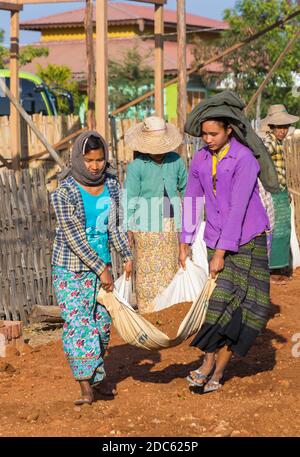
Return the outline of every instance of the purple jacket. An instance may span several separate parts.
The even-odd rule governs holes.
[[[181,242],[186,243],[192,243],[195,238],[201,210],[203,206],[203,196],[205,196],[206,224],[204,240],[209,248],[217,248],[237,252],[238,248],[269,228],[269,221],[259,195],[257,179],[260,169],[259,165],[250,149],[240,143],[233,137],[230,141],[230,148],[227,154],[220,162],[217,167],[216,186],[216,196],[213,191],[212,172],[212,156],[207,146],[196,153],[191,163],[183,206],[183,218]]]

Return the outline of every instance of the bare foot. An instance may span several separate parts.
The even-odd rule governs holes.
[[[270,282],[273,284],[279,285],[283,285],[287,284],[289,278],[283,275],[271,275]]]
[[[93,403],[94,399],[90,397],[86,396],[84,396],[79,399],[74,401],[74,404],[78,406],[85,404],[87,404],[91,405]]]
[[[88,380],[83,380],[85,381],[79,381],[80,386],[81,390],[81,398],[77,400],[73,401],[75,405],[92,404],[93,400],[94,402],[94,397],[93,390],[90,385]]]

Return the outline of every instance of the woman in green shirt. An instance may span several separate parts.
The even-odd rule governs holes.
[[[131,245],[135,247],[136,279],[136,292],[138,308],[141,313],[147,313],[153,311],[154,307],[153,299],[169,284],[178,268],[178,238],[177,234],[181,229],[181,197],[184,193],[187,180],[187,173],[185,164],[176,152],[170,152],[178,147],[182,141],[182,137],[177,128],[158,117],[152,116],[128,130],[125,136],[125,143],[138,154],[137,158],[128,165],[126,176],[124,198],[125,220]]]

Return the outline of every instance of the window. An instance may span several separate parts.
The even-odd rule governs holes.
[[[25,110],[28,114],[41,113],[47,116],[47,109],[41,93],[36,90],[36,85],[31,81],[25,79],[21,79],[21,89],[20,96],[22,105]]]
[[[41,113],[45,115],[48,114],[46,106],[41,93],[36,90],[36,85],[31,81],[21,78],[20,81],[20,94],[21,104],[25,110],[28,114]],[[9,116],[10,112],[10,105],[9,100],[0,90],[0,116]],[[6,85],[10,88],[10,78],[5,78]]]
[[[1,90],[0,88],[0,115],[3,116],[8,116],[10,112],[10,107],[9,100]],[[7,86],[10,87],[9,80],[9,78],[1,78],[2,80],[4,79]]]

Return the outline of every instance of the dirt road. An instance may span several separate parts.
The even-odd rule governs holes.
[[[195,436],[300,436],[300,350],[292,340],[293,335],[298,333],[300,341],[300,271],[297,271],[287,286],[272,286],[272,314],[266,330],[258,339],[245,359],[235,358],[228,368],[224,386],[219,392],[203,395],[190,392],[185,378],[189,371],[199,365],[200,351],[189,346],[190,340],[177,347],[159,352],[144,351],[123,343],[114,330],[106,359],[107,374],[117,387],[118,395],[111,401],[100,400],[91,406],[75,407],[72,401],[78,397],[79,390],[65,359],[57,330],[53,333],[52,341],[37,346],[41,341],[32,336],[30,343],[34,346],[32,350],[23,354],[0,360],[0,387],[1,409],[0,436]],[[170,335],[174,335],[187,309],[187,305],[180,305],[151,316],[150,320]]]

